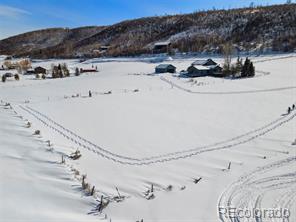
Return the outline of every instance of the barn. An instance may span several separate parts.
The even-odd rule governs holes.
[[[170,64],[161,64],[157,66],[156,65],[155,72],[156,73],[175,73],[176,71],[176,67]]]

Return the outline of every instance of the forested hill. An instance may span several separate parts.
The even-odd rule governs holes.
[[[272,51],[282,51],[287,52],[296,50],[296,4],[285,4],[261,7],[224,10],[215,10],[198,12],[186,14],[151,17],[125,21],[109,26],[87,27],[72,29],[62,28],[58,28],[35,31],[26,33],[5,39],[0,42],[0,54],[6,54],[20,56],[30,56],[36,58],[69,57],[84,56],[97,56],[101,54],[102,45],[110,47],[102,55],[112,56],[125,55],[135,55],[145,53],[151,53],[154,43],[161,41],[167,41],[171,42],[171,52],[212,52],[217,53],[221,52],[221,48],[226,42],[230,42],[234,45],[236,50],[243,51],[255,51],[259,52]]]

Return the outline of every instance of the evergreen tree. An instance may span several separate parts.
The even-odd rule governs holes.
[[[254,77],[255,75],[255,68],[253,64],[253,62],[251,62],[249,58],[246,58],[246,59],[242,68],[241,73],[241,77],[243,78],[250,77]]]
[[[241,72],[241,76],[242,78],[246,78],[247,76],[247,69],[249,61],[247,57],[242,68]]]
[[[248,76],[250,77],[254,77],[255,75],[255,69],[252,61],[249,66],[249,70],[247,71],[249,71]]]
[[[79,68],[77,67],[76,66],[75,72],[75,76],[79,76],[80,74]]]

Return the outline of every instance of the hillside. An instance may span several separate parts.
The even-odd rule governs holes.
[[[110,26],[98,27],[86,27],[74,29],[66,29],[60,28],[37,31],[23,34],[0,41],[0,54],[11,54],[19,56],[31,56],[37,58],[64,57],[89,56],[99,56],[94,51],[105,45],[111,46],[104,55],[112,56],[127,55],[134,55],[144,53],[151,53],[154,43],[160,41],[170,41],[172,44],[172,52],[210,52],[217,53],[221,52],[221,46],[226,42],[232,41],[237,51],[256,51],[260,52],[269,51],[278,51],[287,52],[296,50],[296,4],[285,4],[262,7],[225,10],[216,10],[197,12],[189,14],[151,17],[125,21]]]

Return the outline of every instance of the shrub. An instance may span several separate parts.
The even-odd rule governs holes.
[[[41,131],[39,130],[35,130],[34,135],[40,135],[41,133]]]
[[[71,160],[76,160],[80,158],[82,156],[79,150],[76,150],[74,153],[70,154],[69,158],[73,159]]]
[[[20,79],[19,75],[17,74],[15,74],[14,77],[16,81],[19,81]]]
[[[2,82],[6,82],[6,76],[4,75],[2,75]]]

